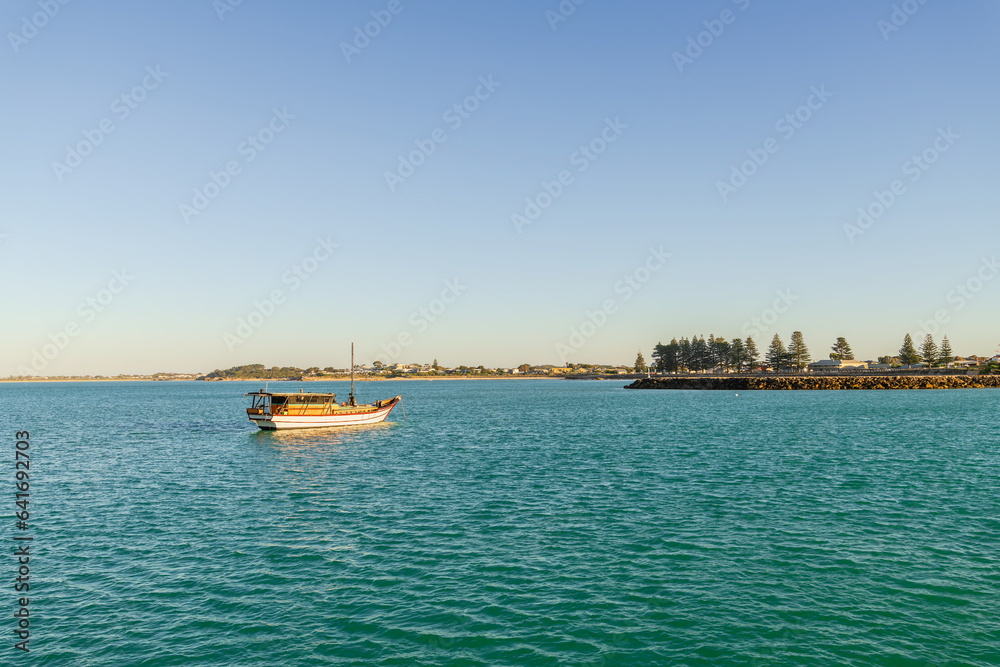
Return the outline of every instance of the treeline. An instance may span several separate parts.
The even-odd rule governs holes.
[[[224,370],[216,370],[206,375],[205,379],[226,379],[231,380],[248,379],[282,379],[303,376],[308,371],[292,367],[273,367],[268,369],[262,364],[253,364],[234,367]]]
[[[914,365],[922,362],[931,367],[946,365],[955,359],[950,343],[947,336],[943,337],[940,347],[935,342],[932,335],[927,333],[918,352],[910,335],[906,334],[897,357],[879,357],[880,362],[897,364],[904,365]]]
[[[739,372],[761,369],[761,355],[753,338],[728,340],[711,334],[707,340],[702,336],[674,339],[668,344],[659,343],[653,348],[653,370],[663,373],[694,372],[717,370],[725,372]],[[802,333],[794,331],[787,348],[779,335],[775,334],[763,357],[763,363],[775,370],[785,369],[799,371],[805,369],[812,359]],[[838,337],[831,349],[830,358],[849,360],[854,359],[850,346],[843,337]]]
[[[728,340],[711,335],[706,339],[702,336],[674,339],[668,344],[658,343],[654,348],[652,370],[662,373],[695,372],[714,370],[726,372],[737,372],[762,369],[765,365],[773,370],[803,371],[812,360],[802,332],[794,331],[787,346],[776,333],[762,358],[756,344],[752,338]],[[910,335],[906,334],[897,356],[878,357],[879,362],[895,367],[924,363],[931,367],[948,365],[956,359],[947,336],[943,337],[940,347],[928,333],[918,350]],[[829,358],[842,361],[856,360],[850,345],[844,337],[838,337],[830,349]],[[636,363],[636,371],[643,370],[640,355]]]
[[[759,363],[760,353],[754,340],[750,337],[744,340],[737,338],[730,342],[724,338],[710,335],[707,340],[702,336],[695,336],[691,338],[672,339],[669,344],[657,343],[652,354],[653,369],[660,373],[698,372],[719,368],[740,371],[756,367]]]

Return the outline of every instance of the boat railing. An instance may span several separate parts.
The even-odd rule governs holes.
[[[282,416],[322,416],[332,414],[334,410],[333,405],[328,403],[320,405],[283,405],[271,414]]]
[[[341,412],[361,412],[381,409],[388,406],[399,398],[395,397],[391,399],[376,401],[374,405],[349,407],[346,403],[339,405],[334,402],[319,404],[276,403],[247,408],[248,415],[295,416],[327,416]]]

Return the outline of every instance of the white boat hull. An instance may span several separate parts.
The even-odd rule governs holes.
[[[369,425],[383,422],[399,401],[395,400],[382,407],[369,411],[353,413],[309,416],[257,414],[250,415],[250,419],[262,430],[277,430]]]

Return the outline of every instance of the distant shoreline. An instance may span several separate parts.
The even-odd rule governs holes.
[[[130,378],[115,377],[103,378],[68,377],[64,378],[52,378],[38,377],[18,379],[0,379],[0,383],[8,384],[65,382],[197,382],[207,384],[237,382],[272,383],[278,382],[299,383],[351,381],[350,375],[330,377],[312,378],[307,380],[291,379],[268,379],[264,378],[199,380],[190,378],[178,379]],[[492,380],[541,380],[566,379],[562,375],[550,376],[529,375],[521,376],[503,376],[454,375],[450,376],[418,377],[383,377],[355,376],[354,382],[409,381]],[[623,381],[631,378],[623,377]]]
[[[195,382],[199,380],[187,378],[183,379],[164,379],[142,378],[96,378],[74,377],[61,378],[57,377],[50,378],[44,377],[35,377],[31,378],[13,379],[8,378],[0,379],[0,384],[16,384],[39,383],[66,382]]]

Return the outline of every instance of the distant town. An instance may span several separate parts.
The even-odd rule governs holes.
[[[585,364],[568,364],[564,366],[523,364],[517,367],[460,366],[452,368],[436,364],[398,364],[384,365],[376,362],[372,365],[356,365],[354,371],[357,380],[436,378],[547,378],[598,376],[619,376],[627,377],[636,373],[634,368],[624,366]],[[295,367],[267,367],[262,364],[252,364],[206,373],[170,373],[72,376],[9,376],[5,381],[245,381],[256,380],[279,381],[322,381],[347,379],[351,374],[350,368],[314,367],[303,369]]]
[[[395,364],[385,365],[377,361],[370,365],[356,365],[354,369],[355,378],[364,379],[451,378],[506,378],[586,376],[590,375],[627,376],[636,373],[635,369],[625,366],[585,364],[568,364],[564,366],[522,364],[516,367],[457,366],[453,368],[440,365],[435,361],[430,364]],[[212,381],[263,379],[313,381],[348,378],[351,372],[349,368],[317,367],[302,369],[291,367],[273,367],[269,369],[262,365],[258,364],[215,371],[195,379]]]

